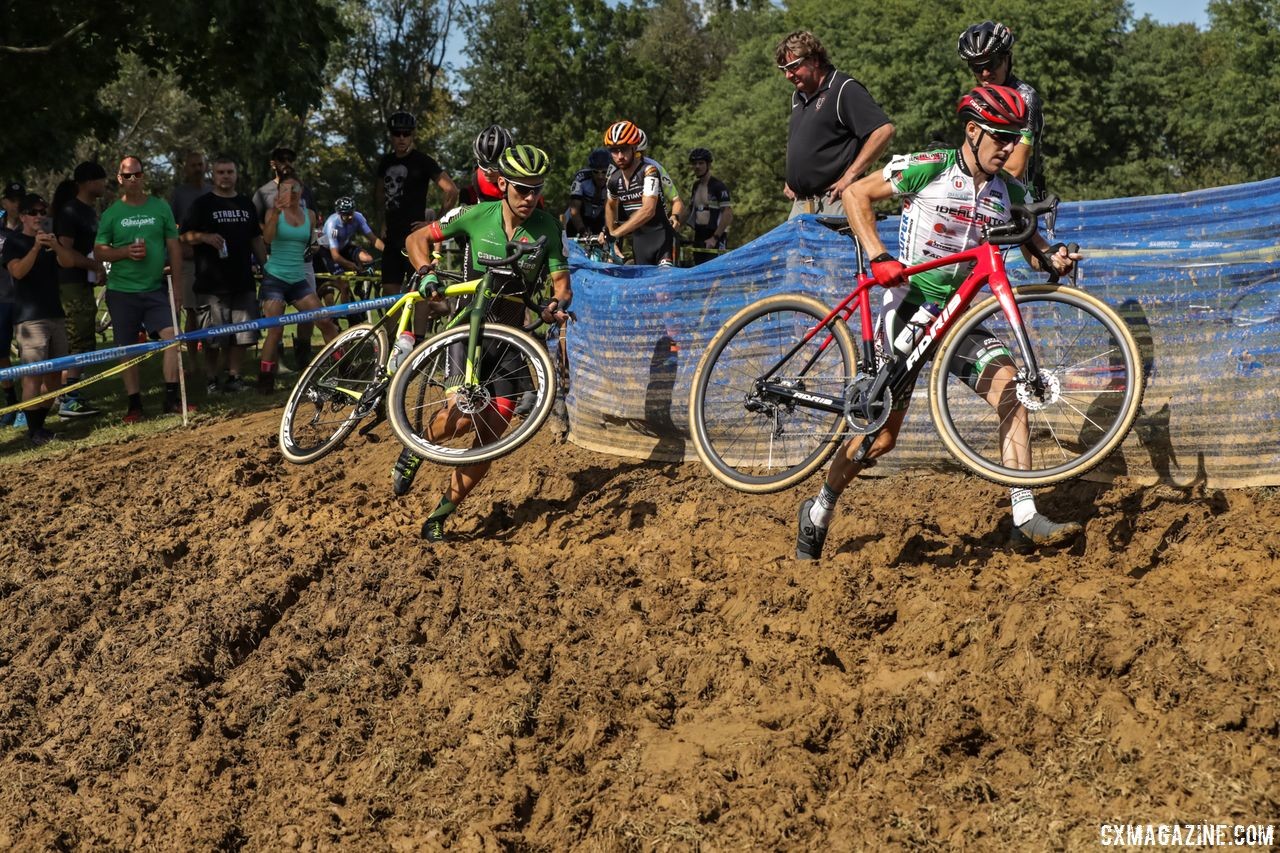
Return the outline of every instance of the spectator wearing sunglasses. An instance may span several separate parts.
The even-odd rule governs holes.
[[[22,197],[19,207],[20,230],[7,232],[0,259],[14,283],[16,333],[22,362],[30,364],[66,356],[69,352],[64,312],[59,297],[58,269],[72,265],[71,250],[56,239],[51,226],[48,203],[38,194],[28,193]],[[52,403],[45,401],[25,408],[29,441],[34,446],[44,445],[55,437],[44,425]],[[24,400],[32,400],[42,394],[56,392],[61,386],[61,370],[53,371],[23,377]]]
[[[796,31],[787,35],[775,48],[775,58],[779,69],[794,87],[787,145],[785,193],[794,200],[790,218],[806,213],[843,214],[842,193],[880,159],[894,135],[894,126],[863,85],[848,75],[835,69],[822,43],[809,31]]]
[[[174,322],[165,280],[165,265],[169,264],[175,306],[180,312],[183,289],[183,262],[177,227],[170,206],[164,201],[147,193],[143,165],[137,157],[128,156],[121,160],[117,177],[123,194],[101,215],[95,240],[94,254],[97,259],[111,264],[107,282],[106,298],[116,347],[136,343],[138,334],[144,331],[165,341],[175,337]],[[163,353],[164,407],[165,413],[180,413],[179,384],[180,358],[178,348],[168,348]],[[140,421],[143,416],[139,368],[135,365],[125,370],[123,377],[128,403],[124,420],[128,425]]]
[[[388,122],[391,149],[379,161],[376,171],[375,193],[382,213],[385,249],[382,264],[382,282],[384,295],[399,293],[410,270],[403,252],[408,235],[424,226],[436,216],[427,214],[427,195],[430,185],[434,182],[443,195],[441,211],[447,211],[458,202],[459,190],[450,176],[435,159],[414,148],[416,118],[410,113],[401,111],[392,115]]]
[[[957,48],[959,56],[969,65],[978,86],[991,85],[1005,86],[1017,90],[1027,105],[1029,117],[1022,144],[1016,148],[1004,167],[1007,172],[1018,179],[1031,190],[1034,199],[1039,200],[1045,196],[1045,187],[1041,144],[1043,125],[1042,101],[1035,89],[1012,74],[1014,34],[1004,24],[988,20],[969,27],[959,36]]]

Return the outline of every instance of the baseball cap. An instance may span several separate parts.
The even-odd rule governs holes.
[[[73,181],[77,183],[82,183],[106,178],[107,176],[103,167],[99,163],[86,161],[81,163],[76,166],[73,174]]]
[[[20,200],[26,193],[26,189],[24,184],[18,181],[7,183],[2,194],[5,199],[16,200]]]
[[[40,195],[36,193],[27,193],[22,196],[19,208],[20,212],[29,213],[39,206],[47,209],[48,206],[46,200]]]

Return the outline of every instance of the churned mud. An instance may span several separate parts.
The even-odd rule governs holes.
[[[820,564],[792,560],[795,507],[818,483],[776,496],[744,496],[720,486],[696,464],[642,462],[586,452],[546,431],[502,462],[452,521],[453,541],[431,548],[417,533],[447,474],[425,467],[409,497],[393,498],[388,479],[397,444],[359,440],[313,467],[291,467],[275,448],[276,413],[266,412],[61,457],[30,470],[2,467],[0,561],[0,849],[425,850],[701,849],[1068,848],[1097,845],[1102,821],[1265,821],[1280,816],[1280,609],[1280,488],[1224,491],[1078,482],[1039,494],[1043,511],[1086,521],[1086,535],[1067,550],[1029,556],[1009,552],[1004,490],[958,474],[893,474],[861,480],[847,496]]]

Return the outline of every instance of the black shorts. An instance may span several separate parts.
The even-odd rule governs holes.
[[[493,398],[505,398],[513,400],[533,388],[532,377],[519,349],[514,346],[492,340],[482,348],[479,369],[480,379]],[[467,340],[462,339],[449,347],[446,373],[452,382],[455,376],[460,383],[465,371]]]
[[[411,270],[407,256],[403,252],[408,232],[396,233],[388,231],[382,258],[381,280],[384,286],[395,285],[397,291],[401,290]]]
[[[998,356],[1011,356],[1011,351],[1005,343],[984,327],[980,326],[965,336],[956,352],[957,357],[949,367],[949,372],[976,392],[979,379],[986,366]],[[884,359],[892,347],[892,336],[897,334],[917,310],[918,305],[910,302],[899,302],[893,309],[882,316],[876,341],[877,359]],[[923,367],[923,362],[916,367],[909,389],[893,402],[892,409],[899,412],[909,407],[911,397],[910,388],[913,388]]]
[[[151,336],[156,337],[164,330],[173,328],[174,324],[167,287],[139,293],[117,291],[107,288],[106,301],[111,320],[115,346],[122,346],[137,343],[138,333],[145,330]]]
[[[673,236],[671,230],[665,229],[637,232],[631,235],[635,264],[640,265],[658,265],[662,260],[670,261],[672,257]]]
[[[316,252],[313,258],[313,268],[317,274],[341,274],[346,270],[333,259],[328,247],[320,247]],[[361,247],[353,243],[349,243],[339,250],[339,256],[357,265],[360,264],[359,255],[361,251]]]

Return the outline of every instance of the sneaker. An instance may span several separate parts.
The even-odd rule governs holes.
[[[811,509],[815,502],[816,498],[810,498],[801,503],[798,515],[798,529],[796,543],[796,559],[801,560],[816,560],[820,558],[828,529],[814,524],[811,519]]]
[[[257,381],[257,390],[260,394],[267,395],[274,393],[274,375],[269,372],[260,372]]]
[[[1064,543],[1082,531],[1082,526],[1077,522],[1055,523],[1037,512],[1028,521],[1021,525],[1015,525],[1011,533],[1009,545],[1016,551],[1030,551],[1038,547],[1055,546]]]
[[[209,396],[215,396],[221,394],[223,390],[216,379],[211,379],[206,386],[206,394]]]
[[[241,393],[248,391],[250,386],[238,375],[230,375],[224,384],[223,389],[226,393],[230,393],[234,394]]]
[[[410,490],[416,473],[423,459],[405,448],[400,454],[393,468],[393,491],[396,496],[403,496]]]
[[[33,447],[41,447],[50,443],[58,438],[54,433],[44,428],[40,428],[31,433],[28,438],[29,444]]]
[[[98,415],[102,412],[90,404],[84,398],[75,396],[66,395],[58,399],[60,403],[58,413],[61,418],[68,419]]]
[[[165,404],[164,409],[164,414],[182,414],[183,410],[181,402],[176,400]],[[195,405],[188,403],[186,409],[186,414],[196,414],[197,408]]]
[[[429,542],[440,542],[445,539],[444,518],[428,518],[423,524],[420,536]]]
[[[129,409],[123,417],[123,423],[127,425],[136,424],[143,420],[143,413],[141,409]]]

